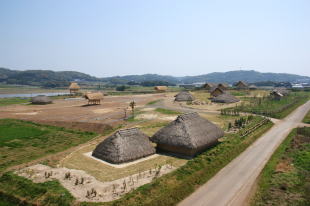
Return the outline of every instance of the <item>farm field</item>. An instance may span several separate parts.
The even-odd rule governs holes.
[[[258,183],[258,188],[251,205],[255,206],[268,205],[310,205],[310,195],[309,191],[310,181],[310,169],[309,165],[310,157],[310,140],[310,127],[296,128],[291,132],[283,143],[279,147],[268,162],[263,170]]]
[[[59,152],[88,141],[94,138],[97,134],[89,132],[83,132],[68,130],[56,127],[37,124],[30,122],[20,120],[8,119],[0,119],[0,136],[1,140],[0,145],[0,172],[2,172],[9,167],[23,163],[52,154]]]
[[[242,98],[242,100],[248,103],[243,104],[239,104],[234,107],[230,108],[224,109],[224,111],[232,111],[245,112],[268,116],[270,117],[277,118],[283,118],[285,117],[291,112],[299,106],[306,102],[310,97],[310,93],[308,92],[292,92],[287,96],[285,96],[279,100],[275,100],[269,97],[246,97]]]

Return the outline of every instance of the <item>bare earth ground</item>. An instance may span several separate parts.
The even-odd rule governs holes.
[[[141,171],[128,177],[121,178],[116,180],[103,182],[99,181],[94,177],[86,173],[85,171],[65,168],[52,168],[48,166],[38,164],[23,169],[15,172],[19,175],[27,178],[32,180],[37,183],[42,182],[53,180],[58,180],[65,188],[69,190],[72,195],[79,201],[98,202],[105,202],[114,200],[119,198],[123,195],[142,185],[146,184],[150,182],[155,178],[159,177],[172,171],[176,169],[176,168],[170,165],[164,165],[160,168],[145,171]],[[70,177],[66,178],[66,174],[70,173]],[[46,175],[49,173],[51,176],[47,177]]]
[[[44,105],[16,105],[4,106],[0,108],[0,118],[12,118],[32,121],[35,122],[76,129],[80,129],[86,131],[102,132],[108,125],[113,126],[123,122],[124,114],[124,109],[128,107],[130,101],[134,100],[139,108],[147,103],[158,99],[164,97],[165,94],[146,94],[144,95],[112,96],[105,97],[101,105],[87,106],[87,100],[82,99],[70,100],[54,100],[54,104]]]
[[[278,146],[285,138],[290,131],[292,129],[299,125],[305,115],[310,108],[310,100],[307,103],[301,106],[283,120],[279,121],[267,132],[255,142],[240,155],[221,170],[210,180],[195,192],[180,203],[179,206],[203,206],[207,205],[214,206],[234,205],[238,206],[243,205],[246,201],[256,180],[264,166],[275,150]]]

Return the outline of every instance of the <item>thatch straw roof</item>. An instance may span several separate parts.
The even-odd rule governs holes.
[[[48,104],[52,103],[52,101],[48,96],[42,95],[38,95],[38,96],[31,98],[31,103],[34,104]]]
[[[243,81],[239,81],[236,83],[236,87],[239,88],[247,88],[248,86],[249,85],[245,82]]]
[[[228,87],[229,89],[229,85],[225,83],[220,83],[216,86],[219,88],[223,90],[227,89]]]
[[[160,150],[188,156],[193,156],[203,151],[207,148],[210,147],[218,142],[218,138],[223,137],[224,133],[221,129],[214,124],[207,120],[201,117],[196,113],[189,113],[178,116],[177,119],[165,127],[159,130],[151,139],[153,142],[157,143],[157,148]]]
[[[210,95],[216,97],[217,96],[225,93],[225,91],[217,87],[215,87],[210,90]]]
[[[126,129],[117,131],[102,142],[96,147],[92,154],[93,156],[108,162],[117,164],[127,162],[148,156],[155,153],[155,149],[149,140],[149,137],[143,133],[137,128],[132,128],[130,129]]]
[[[76,89],[76,90],[80,89],[80,87],[77,83],[73,82],[72,82],[69,87],[69,89]]]
[[[156,86],[153,88],[157,91],[165,91],[169,88],[166,86]]]
[[[254,90],[258,88],[256,85],[253,84],[249,86],[249,90],[250,89]]]
[[[274,91],[280,93],[284,96],[287,96],[288,95],[290,91],[283,87],[278,87],[273,90]]]
[[[204,84],[203,87],[204,88],[209,90],[210,89],[217,86],[215,85],[217,84],[208,82]]]
[[[102,93],[100,92],[96,92],[98,93],[87,93],[83,96],[87,99],[90,100],[102,100],[104,98]]]
[[[223,103],[232,103],[239,102],[240,100],[234,96],[230,94],[224,93],[225,94],[218,95],[218,96],[211,99],[212,102]]]
[[[193,95],[186,91],[182,91],[175,96],[175,101],[193,101],[195,99]]]

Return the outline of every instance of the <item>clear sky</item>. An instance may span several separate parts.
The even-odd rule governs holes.
[[[160,0],[31,0],[0,0],[0,67],[25,70],[29,69],[76,70],[100,77],[116,75],[154,73],[178,76],[204,74],[212,72],[218,72],[243,69],[251,69],[263,72],[280,72],[293,73],[310,76],[310,0]]]

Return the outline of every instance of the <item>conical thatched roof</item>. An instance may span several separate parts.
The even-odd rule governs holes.
[[[182,91],[175,96],[175,101],[193,101],[195,99],[193,95],[186,91]]]
[[[38,95],[38,96],[31,98],[31,103],[34,104],[48,104],[52,103],[52,101],[48,96],[42,95]]]
[[[226,93],[222,94],[218,96],[211,99],[212,102],[223,103],[232,103],[239,102],[240,100],[234,96],[230,94]]]
[[[153,142],[157,143],[157,148],[160,150],[171,152],[183,155],[192,156],[198,153],[203,151],[207,148],[217,143],[219,138],[223,136],[224,132],[218,127],[214,124],[207,120],[201,117],[196,113],[189,113],[178,116],[178,118],[165,127],[159,130],[151,139]]]
[[[72,82],[69,87],[69,89],[76,89],[76,90],[80,89],[80,87],[77,83],[73,82]]]
[[[117,164],[127,162],[148,156],[155,153],[155,148],[152,146],[148,136],[143,133],[137,128],[132,128],[130,129],[126,129],[117,131],[102,142],[96,147],[92,154],[93,156],[108,162]]]
[[[210,90],[210,95],[214,97],[215,97],[222,94],[226,93],[226,92],[218,87],[215,87]]]

